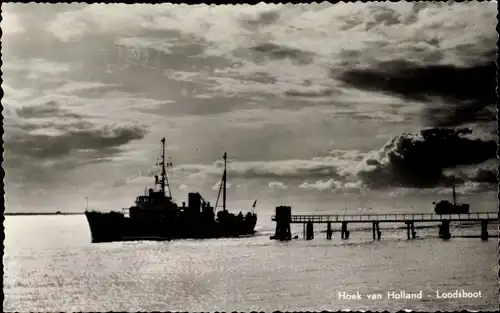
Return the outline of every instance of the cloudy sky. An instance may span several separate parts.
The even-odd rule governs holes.
[[[198,191],[214,202],[221,173],[220,160],[225,150],[229,157],[230,201],[252,201],[257,198],[270,205],[304,200],[312,206],[342,207],[377,203],[411,203],[431,211],[431,201],[449,197],[449,182],[455,176],[459,194],[477,210],[494,210],[496,193],[495,114],[496,4],[472,2],[459,4],[429,3],[399,3],[237,6],[34,4],[7,4],[2,6],[3,87],[6,211],[82,211],[87,195],[92,206],[107,209],[126,207],[152,182],[150,175],[160,151],[160,139],[165,136],[174,167],[169,171],[174,199],[183,202],[189,189]]]

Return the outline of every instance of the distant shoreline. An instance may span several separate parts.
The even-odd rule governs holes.
[[[18,215],[22,216],[31,215],[82,215],[85,213],[81,212],[21,212],[17,213],[4,213],[4,216],[14,216]]]

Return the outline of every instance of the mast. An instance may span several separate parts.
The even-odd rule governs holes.
[[[226,190],[227,172],[227,153],[225,152],[223,157],[224,161],[224,166],[223,183],[223,209],[225,212],[226,208]]]
[[[221,192],[222,190],[223,196],[223,210],[226,210],[226,193],[227,169],[226,171],[227,163],[227,155],[225,152],[223,156],[224,162],[224,170],[218,193],[216,202],[215,207],[217,210]]]
[[[166,146],[165,137],[163,137],[161,141],[162,145],[162,151],[161,160],[162,158],[161,165],[162,169],[161,178],[161,182],[160,182],[162,194],[165,195],[165,189],[167,189],[168,193],[167,197],[171,198],[172,197],[167,175],[166,171],[165,156],[165,152]],[[169,164],[170,166],[170,161]]]

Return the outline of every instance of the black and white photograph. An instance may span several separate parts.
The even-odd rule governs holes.
[[[497,93],[497,1],[429,2],[377,2],[213,5],[206,4],[2,3],[1,47],[4,191],[3,310],[9,312],[151,312],[155,311],[216,312],[358,310],[383,311],[494,311],[498,309],[498,170]]]

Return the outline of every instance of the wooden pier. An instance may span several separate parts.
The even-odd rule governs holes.
[[[291,207],[287,206],[280,206],[276,208],[276,215],[272,215],[272,221],[276,221],[276,228],[275,235],[270,239],[283,240],[291,240],[290,223],[303,224],[303,235],[304,239],[310,240],[314,238],[314,224],[327,224],[327,239],[331,239],[332,235],[332,223],[336,223],[341,224],[341,239],[348,239],[350,234],[348,227],[348,223],[359,223],[372,224],[373,239],[381,239],[380,223],[404,223],[406,226],[408,239],[416,239],[415,222],[440,222],[439,229],[439,238],[448,239],[451,237],[449,228],[451,222],[480,222],[481,226],[480,238],[487,241],[488,237],[487,226],[489,222],[497,222],[499,217],[499,212],[484,212],[461,214],[408,213],[374,214],[366,214],[322,215],[291,215]]]

